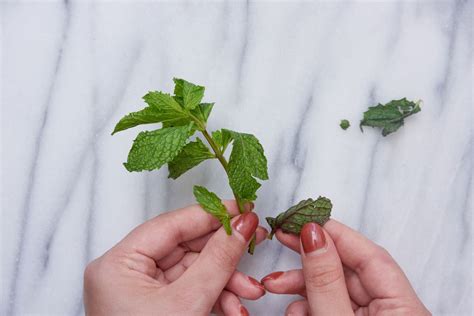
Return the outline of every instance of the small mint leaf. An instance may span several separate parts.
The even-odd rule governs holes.
[[[187,171],[198,165],[205,160],[215,158],[215,157],[203,143],[198,137],[194,142],[190,142],[184,146],[184,147],[179,153],[172,161],[168,163],[169,173],[169,178],[176,179]]]
[[[232,142],[232,137],[228,130],[223,129],[221,130],[217,130],[213,132],[212,131],[212,136],[213,140],[217,143],[221,151],[224,152],[229,144]]]
[[[203,86],[199,86],[191,83],[183,79],[174,78],[175,86],[174,93],[176,97],[185,108],[191,110],[195,108],[199,105],[204,95],[205,88]]]
[[[116,125],[112,134],[112,135],[118,132],[134,127],[138,125],[156,123],[162,122],[166,116],[160,111],[153,107],[148,107],[139,111],[130,113],[122,118]]]
[[[194,109],[190,111],[193,115],[194,115],[200,120],[205,123],[207,123],[208,118],[213,108],[214,104],[215,103],[201,103]]]
[[[231,235],[232,231],[230,223],[231,218],[226,208],[223,204],[220,198],[214,193],[209,191],[205,187],[195,185],[193,191],[195,197],[197,201],[205,211],[209,213],[215,217],[220,221],[228,235]]]

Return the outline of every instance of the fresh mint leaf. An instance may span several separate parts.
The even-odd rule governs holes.
[[[191,83],[183,79],[174,78],[175,86],[174,92],[177,99],[183,104],[185,108],[191,110],[195,108],[199,105],[204,95],[205,88],[203,86],[199,86]]]
[[[405,98],[398,100],[393,100],[384,105],[379,103],[378,105],[371,107],[364,113],[363,118],[360,123],[361,131],[363,126],[379,127],[382,128],[382,135],[386,136],[398,130],[404,123],[404,119],[409,116],[417,113],[421,110],[420,105],[421,101],[416,102],[410,101]]]
[[[231,135],[228,130],[222,129],[223,130],[219,130],[212,132],[212,137],[214,141],[218,144],[219,148],[224,153],[227,147],[232,141],[233,140]]]
[[[252,201],[256,199],[256,192],[261,185],[254,179],[257,178],[264,180],[268,179],[267,166],[267,162],[263,148],[256,137],[250,134],[240,133],[228,130],[222,130],[230,134],[233,140],[233,146],[229,161],[228,168],[229,182],[231,187],[236,195],[243,200]]]
[[[195,185],[193,191],[195,197],[198,202],[204,210],[212,215],[218,219],[222,224],[226,231],[228,235],[231,235],[232,231],[230,223],[231,218],[226,208],[223,204],[220,198],[214,193],[209,191],[205,187]]]
[[[169,178],[176,179],[187,171],[198,165],[205,160],[215,158],[215,156],[209,151],[208,147],[204,145],[201,139],[197,138],[194,142],[190,142],[184,146],[184,147],[179,153],[172,161],[168,163],[169,171]]]
[[[174,110],[176,114],[180,113],[185,115],[185,113],[181,105],[169,94],[164,93],[157,91],[149,91],[143,98],[146,103],[150,106],[152,106],[160,110],[169,111]]]
[[[159,169],[163,165],[173,160],[185,145],[186,141],[190,135],[193,123],[186,126],[183,126],[164,128],[158,130],[141,132],[134,141],[133,145],[129,153],[127,161],[124,165],[128,171],[138,171]]]
[[[144,124],[157,123],[161,122],[167,117],[163,114],[164,113],[153,107],[147,107],[139,111],[130,113],[122,118],[116,125],[112,134],[112,135],[118,132],[140,125]]]
[[[314,222],[322,226],[329,220],[332,208],[332,204],[330,199],[321,196],[316,200],[310,199],[303,200],[291,207],[286,211],[279,214],[276,218],[268,217],[266,219],[271,228],[271,232],[269,238],[271,239],[277,229],[282,229],[283,232],[288,233],[299,234],[305,223]]]
[[[343,130],[347,130],[350,126],[350,122],[348,120],[345,119],[341,120],[340,125],[340,126]]]
[[[214,103],[201,103],[194,109],[190,111],[190,112],[203,122],[206,123],[214,105]]]

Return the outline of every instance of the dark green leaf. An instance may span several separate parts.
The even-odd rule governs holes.
[[[350,122],[348,120],[344,119],[342,121],[341,119],[340,126],[343,130],[344,130],[348,129],[350,126]]]
[[[264,180],[268,179],[267,166],[267,162],[263,148],[256,137],[250,134],[240,133],[228,130],[223,130],[231,135],[233,139],[233,148],[229,160],[228,169],[229,183],[234,193],[243,200],[252,201],[256,199],[256,192],[261,185],[254,179],[257,178]]]
[[[332,208],[332,204],[330,199],[321,196],[315,201],[311,198],[301,201],[276,217],[277,218],[267,217],[266,219],[272,230],[271,231],[269,238],[272,238],[277,229],[282,229],[283,232],[288,233],[299,234],[304,224],[311,222],[317,223],[322,226],[329,220]]]
[[[214,158],[214,156],[198,137],[195,142],[189,142],[172,161],[168,163],[169,171],[169,178],[177,179],[181,175],[187,171],[201,163],[203,161],[209,159]]]
[[[141,132],[134,141],[133,145],[129,153],[127,161],[124,165],[128,171],[138,171],[159,169],[163,165],[173,160],[185,145],[186,141],[190,135],[193,123],[186,126],[183,126],[164,128],[158,130]]]
[[[222,224],[226,231],[228,235],[231,235],[232,231],[230,223],[231,218],[226,208],[223,204],[220,198],[214,193],[209,191],[205,187],[195,185],[193,191],[194,195],[196,199],[203,209],[218,219]]]
[[[186,109],[193,109],[198,106],[202,99],[204,95],[205,88],[203,86],[199,86],[191,83],[183,79],[174,78],[175,86],[174,92],[178,100],[182,102],[182,103]]]
[[[384,105],[380,104],[369,108],[364,114],[364,116],[360,123],[361,131],[363,126],[379,127],[382,128],[382,135],[386,136],[398,130],[404,123],[404,119],[409,116],[419,112],[421,110],[420,105],[421,101],[415,102],[409,101],[405,98],[398,100],[394,100]]]

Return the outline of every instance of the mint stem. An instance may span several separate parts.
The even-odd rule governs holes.
[[[205,128],[201,132],[206,139],[209,144],[214,152],[215,155],[223,167],[227,175],[228,175],[228,163],[219,147],[214,141]],[[239,197],[233,191],[233,194],[239,209],[240,214],[244,213],[244,208],[243,203]]]

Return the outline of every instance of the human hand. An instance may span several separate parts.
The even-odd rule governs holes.
[[[232,219],[233,233],[229,237],[217,220],[198,206],[194,205],[158,216],[137,227],[113,248],[87,266],[84,276],[84,300],[86,315],[116,315],[120,314],[139,315],[207,315],[212,311],[229,315],[248,315],[247,311],[240,301],[238,297],[254,300],[265,294],[263,287],[258,281],[235,269],[252,235],[256,231],[257,243],[265,239],[267,232],[264,228],[258,227],[258,216],[249,212]],[[239,214],[235,201],[228,201],[224,203],[232,215]]]
[[[354,230],[334,220],[330,220],[325,224],[323,230],[319,225],[312,223],[307,224],[303,227],[300,237],[290,234],[285,234],[279,229],[276,234],[279,241],[296,252],[301,253],[303,269],[272,273],[262,279],[262,283],[269,292],[281,294],[301,294],[305,299],[292,302],[286,310],[286,315],[427,315],[431,315],[419,299],[402,270],[386,250],[372,242]]]

